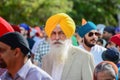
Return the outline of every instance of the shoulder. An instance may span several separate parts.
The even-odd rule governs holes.
[[[91,53],[79,47],[73,46],[72,45],[69,52],[73,54],[75,54],[81,56],[87,57],[91,57],[93,55]]]
[[[34,80],[36,79],[40,80],[39,79],[41,80],[42,79],[45,80],[43,79],[48,80],[52,80],[52,79],[49,74],[44,71],[40,68],[34,65],[32,65],[34,66],[30,69],[28,77],[34,77]]]
[[[107,48],[97,45],[96,45],[92,48],[100,51],[105,51],[106,49]]]
[[[90,63],[88,65],[90,64],[94,66],[94,60],[93,55],[89,52],[85,50],[78,47],[72,46],[71,49],[68,54],[69,54],[69,59],[67,60],[74,59],[72,60],[77,61],[81,64],[84,63],[82,64],[86,63]]]

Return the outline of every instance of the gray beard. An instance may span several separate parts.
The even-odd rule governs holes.
[[[59,47],[51,46],[50,52],[51,56],[53,59],[53,61],[59,64],[59,63],[63,63],[66,59],[68,54],[68,45],[67,47],[64,45]]]

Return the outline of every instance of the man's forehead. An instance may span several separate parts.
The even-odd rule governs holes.
[[[4,48],[11,47],[6,44],[2,42],[0,42],[0,48]]]
[[[60,24],[57,24],[56,27],[59,28],[60,28]]]
[[[26,30],[22,27],[20,27],[20,30]]]
[[[57,24],[53,31],[62,31],[61,26],[60,28],[60,24]]]
[[[99,32],[97,30],[91,30],[90,32]],[[88,33],[89,33],[89,32]]]

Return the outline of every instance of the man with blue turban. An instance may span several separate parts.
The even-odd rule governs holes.
[[[50,17],[47,21],[45,27],[45,31],[48,36],[50,40],[50,49],[47,55],[45,55],[42,59],[42,69],[44,70],[51,75],[54,80],[92,80],[93,78],[93,74],[94,64],[93,57],[90,53],[83,50],[77,47],[72,45],[71,40],[71,38],[75,31],[75,24],[71,17],[64,13],[59,13]]]
[[[96,43],[98,39],[98,35],[99,37],[100,33],[98,33],[96,25],[92,22],[90,21],[86,22],[84,23],[86,24],[82,24],[82,26],[78,29],[78,33],[79,35],[83,40],[82,44],[80,44],[79,48],[80,46],[80,48],[88,51],[91,52],[92,56],[93,55],[95,62],[96,65],[102,61],[103,61],[101,55],[104,50],[107,50],[105,48],[96,44]]]

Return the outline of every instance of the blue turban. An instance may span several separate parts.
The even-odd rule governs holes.
[[[25,30],[29,31],[30,29],[29,25],[25,24],[26,23],[21,23],[19,26],[24,28]]]
[[[89,21],[87,23],[79,28],[78,31],[79,36],[83,38],[84,37],[86,33],[90,32],[92,30],[97,30],[97,28],[95,24],[93,22]]]
[[[105,60],[114,62],[115,64],[118,63],[119,59],[119,54],[120,54],[117,48],[116,47],[112,47],[110,48],[109,48],[102,53],[102,59]]]

